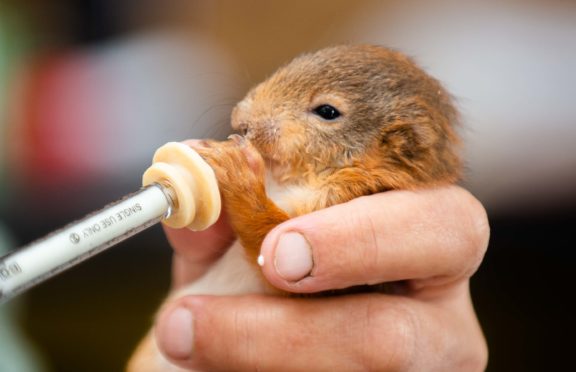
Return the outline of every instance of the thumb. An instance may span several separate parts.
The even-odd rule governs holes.
[[[345,288],[353,286],[411,279],[417,288],[433,284],[438,285],[465,279],[474,273],[481,261],[487,246],[489,231],[485,209],[472,195],[460,187],[451,186],[439,189],[412,191],[391,191],[360,198],[287,221],[273,230],[263,242],[259,260],[264,274],[270,283],[281,289],[292,292],[306,293]]]

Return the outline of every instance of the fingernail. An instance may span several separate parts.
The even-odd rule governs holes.
[[[313,267],[313,262],[311,249],[309,244],[305,238],[299,233],[292,232],[281,235],[276,246],[274,264],[277,272],[279,276],[288,281],[297,281],[309,275]]]
[[[193,342],[193,320],[191,312],[186,308],[182,307],[178,307],[170,312],[161,324],[157,334],[159,346],[169,358],[180,360],[188,359],[192,356]]]

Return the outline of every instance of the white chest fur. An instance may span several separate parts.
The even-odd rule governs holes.
[[[290,217],[295,217],[297,209],[297,207],[312,202],[317,196],[317,191],[310,188],[304,185],[298,185],[294,184],[288,185],[279,185],[272,177],[268,176],[266,180],[266,189],[268,197],[280,208],[286,212]]]
[[[177,291],[171,296],[178,296],[196,294],[227,295],[233,295],[255,293],[264,293],[267,287],[262,282],[262,277],[256,270],[253,263],[248,262],[243,248],[237,240],[234,244],[214,266],[203,276],[183,289]],[[279,207],[287,212],[289,216],[294,216],[296,208],[314,197],[316,193],[309,188],[299,185],[278,185],[271,177],[267,177],[266,189],[269,198]]]
[[[244,249],[237,240],[232,246],[214,265],[209,271],[196,281],[181,289],[172,294],[171,297],[180,297],[186,295],[196,295],[200,294],[215,295],[235,295],[255,293],[265,293],[266,287],[262,281],[261,275],[257,273],[253,263],[248,262]]]

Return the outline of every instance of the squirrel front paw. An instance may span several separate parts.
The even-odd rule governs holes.
[[[206,161],[213,169],[217,178],[220,190],[226,204],[237,202],[253,204],[259,201],[263,202],[262,198],[266,199],[265,186],[265,167],[263,158],[257,150],[245,139],[238,135],[231,135],[227,141],[219,142],[221,141],[204,140],[199,142],[194,148]]]

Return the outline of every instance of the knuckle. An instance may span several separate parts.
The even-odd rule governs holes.
[[[465,361],[463,368],[463,370],[476,371],[482,371],[486,370],[488,362],[488,349],[485,343],[482,348],[480,348],[474,353],[470,355]]]
[[[430,201],[427,208],[430,212],[428,217],[432,222],[437,239],[434,244],[436,248],[440,250],[442,256],[446,258],[445,276],[454,279],[459,279],[471,276],[478,268],[482,261],[487,248],[490,229],[486,212],[481,203],[468,191],[458,186],[452,186],[442,190]]]
[[[364,277],[364,281],[368,284],[376,284],[381,282],[379,273],[383,258],[382,258],[380,246],[378,237],[376,224],[370,216],[364,216],[362,226],[367,229],[361,236],[362,252],[362,254],[358,256],[361,258],[360,267],[361,270],[359,274]]]
[[[486,211],[480,202],[471,194],[463,189],[462,201],[460,202],[462,218],[462,221],[466,221],[466,228],[461,230],[463,234],[462,242],[464,258],[468,264],[463,266],[467,268],[465,275],[471,275],[476,271],[484,257],[488,244],[490,233],[489,223]]]
[[[233,325],[234,333],[236,337],[238,349],[237,350],[238,354],[235,359],[236,361],[241,360],[248,365],[257,365],[256,361],[258,360],[257,356],[258,354],[255,340],[252,332],[252,328],[249,326],[250,320],[244,312],[235,311],[233,319],[234,319]]]
[[[241,306],[232,307],[226,298],[205,297],[203,301],[203,307],[196,306],[195,314],[201,314],[202,320],[195,335],[195,342],[197,347],[190,363],[194,370],[252,370],[258,366],[261,346],[258,340],[258,331],[254,326],[254,320],[258,318],[259,310],[248,302],[244,302]]]
[[[488,347],[485,339],[481,333],[476,333],[476,338],[469,334],[468,335],[468,342],[464,345],[461,344],[453,345],[453,348],[446,350],[445,352],[449,353],[453,356],[459,356],[455,358],[453,357],[453,370],[472,371],[485,371],[488,363]]]
[[[373,300],[366,310],[362,341],[358,358],[362,370],[374,370],[399,371],[408,369],[414,356],[416,335],[418,325],[417,318],[409,306],[397,306],[393,307],[385,306],[377,300]]]

